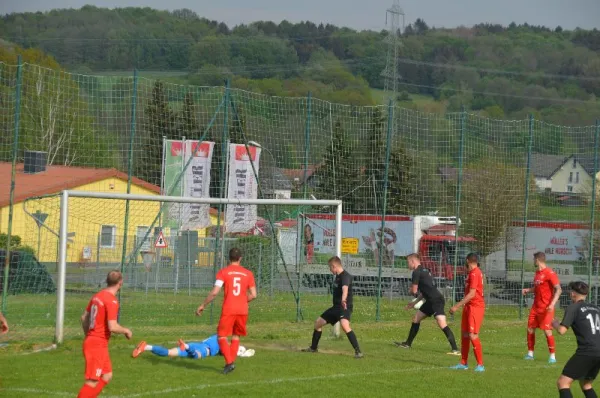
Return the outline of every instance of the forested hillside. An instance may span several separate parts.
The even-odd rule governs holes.
[[[56,10],[46,13],[28,13],[5,15],[0,21],[0,37],[25,48],[36,47],[51,55],[66,69],[82,73],[140,70],[162,72],[164,76],[178,71],[177,82],[201,85],[219,85],[227,77],[232,77],[232,86],[275,95],[305,95],[309,91],[322,99],[359,105],[379,103],[383,100],[373,89],[382,89],[383,83],[381,76],[386,56],[385,32],[361,31],[310,22],[294,24],[284,21],[279,24],[267,21],[233,27],[203,18],[190,10],[160,11],[147,8],[126,8],[114,10],[86,6],[78,10]],[[399,67],[402,105],[428,111],[456,111],[463,105],[470,109],[495,118],[523,118],[529,113],[550,122],[571,125],[592,124],[600,114],[600,104],[596,98],[600,95],[600,31],[566,31],[558,27],[480,25],[450,29],[433,29],[420,18],[403,31]]]

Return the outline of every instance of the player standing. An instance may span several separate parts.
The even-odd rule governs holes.
[[[326,310],[315,322],[311,346],[301,351],[306,352],[318,352],[318,344],[322,334],[322,327],[327,324],[335,325],[339,321],[347,337],[355,351],[355,358],[359,359],[363,357],[356,336],[350,326],[350,321],[353,308],[352,275],[343,269],[342,261],[339,257],[335,256],[328,260],[330,271],[335,277],[333,288],[333,306]]]
[[[533,291],[535,296],[533,305],[529,314],[527,330],[527,340],[528,352],[524,359],[529,360],[534,360],[535,332],[537,328],[543,330],[546,336],[550,356],[548,362],[550,364],[556,363],[555,352],[555,341],[552,332],[552,321],[554,318],[555,306],[559,299],[562,292],[559,279],[555,272],[546,266],[546,258],[545,254],[541,252],[534,253],[534,263],[537,269],[533,282],[534,287],[523,289],[521,294],[525,295]]]
[[[226,364],[223,370],[223,374],[227,374],[234,370],[240,342],[240,336],[247,336],[246,326],[248,315],[248,303],[257,297],[254,277],[251,271],[241,266],[242,255],[240,249],[232,248],[229,252],[229,265],[218,272],[214,286],[202,305],[198,307],[196,314],[200,316],[208,304],[213,301],[223,287],[224,291],[224,298],[221,315],[217,330],[218,340],[221,354],[224,356]],[[231,344],[228,343],[228,338],[231,338]]]
[[[85,373],[85,382],[78,394],[78,398],[94,398],[98,396],[104,387],[112,378],[112,367],[108,349],[108,343],[112,333],[125,335],[126,339],[131,339],[133,333],[128,329],[121,326],[117,321],[119,306],[116,295],[122,286],[123,280],[121,272],[114,270],[108,273],[106,281],[107,287],[93,296],[81,318],[83,330],[86,336],[83,345],[83,354],[86,362]]]
[[[571,282],[569,286],[572,303],[567,307],[562,321],[553,320],[552,325],[560,335],[564,335],[571,326],[577,341],[577,348],[575,353],[564,366],[562,373],[557,382],[560,398],[573,398],[570,387],[574,380],[578,380],[583,393],[586,398],[598,398],[592,385],[600,370],[600,308],[594,305],[585,302],[589,289],[588,285],[583,282]]]
[[[451,369],[464,370],[468,369],[469,341],[473,346],[473,350],[477,363],[476,372],[481,372],[485,371],[483,360],[482,346],[479,337],[479,332],[483,321],[485,310],[485,305],[483,291],[483,274],[479,267],[477,254],[471,253],[467,256],[466,261],[469,272],[466,280],[465,291],[465,297],[450,309],[451,314],[455,313],[458,309],[464,305],[461,327],[462,334],[461,345],[461,363]]]
[[[460,355],[456,343],[455,338],[447,323],[444,310],[445,300],[442,294],[434,285],[433,278],[430,271],[421,264],[420,257],[416,252],[407,256],[408,267],[412,271],[412,280],[411,293],[418,298],[407,305],[406,309],[411,309],[422,299],[426,300],[413,318],[408,338],[405,342],[395,342],[396,346],[404,348],[411,348],[412,343],[418,332],[420,327],[420,323],[425,317],[433,316],[441,330],[443,331],[451,347],[451,352],[448,354]]]
[[[0,311],[0,334],[4,334],[8,332],[9,330],[8,322],[7,321],[3,314]]]

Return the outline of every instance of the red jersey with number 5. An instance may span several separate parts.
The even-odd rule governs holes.
[[[465,307],[476,308],[485,308],[484,295],[483,288],[484,290],[483,274],[479,267],[470,270],[466,279],[465,290],[465,295],[468,294],[471,289],[475,289],[476,293],[474,297],[465,305]]]
[[[224,300],[222,310],[222,315],[248,315],[248,307],[247,290],[256,286],[253,273],[249,270],[239,265],[230,265],[220,270],[217,274],[215,285],[223,288],[224,292]]]
[[[86,338],[98,339],[98,343],[107,345],[111,335],[108,325],[108,321],[113,320],[117,320],[119,305],[116,297],[110,292],[106,290],[102,290],[93,296],[88,305],[85,311],[89,312],[89,329]]]

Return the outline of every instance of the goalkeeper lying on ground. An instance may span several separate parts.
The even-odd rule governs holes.
[[[158,356],[179,357],[196,359],[219,355],[220,353],[217,335],[215,334],[200,342],[195,342],[185,343],[181,338],[178,342],[178,347],[169,349],[161,346],[147,344],[145,341],[141,341],[132,353],[132,357],[135,358],[145,351],[149,351]],[[250,357],[254,355],[255,351],[252,349],[247,349],[240,345],[238,352],[238,356],[243,357]]]

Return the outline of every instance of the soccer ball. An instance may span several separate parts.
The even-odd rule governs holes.
[[[424,298],[423,300],[422,298],[420,301],[416,302],[413,308],[418,311],[425,302]],[[417,301],[417,298],[415,298],[412,300],[413,304],[416,300]]]

